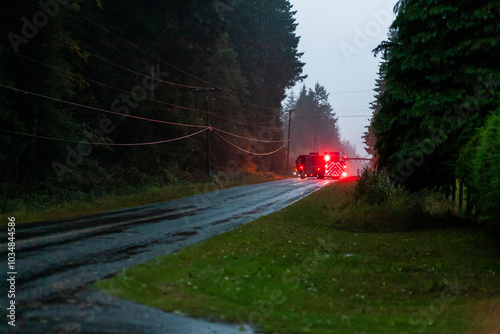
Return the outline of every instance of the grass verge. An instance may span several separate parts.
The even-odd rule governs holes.
[[[11,205],[18,208],[13,211],[1,214],[10,217],[16,217],[16,223],[26,223],[95,213],[143,205],[163,202],[229,187],[253,184],[278,180],[280,177],[273,174],[247,174],[239,173],[235,175],[217,173],[211,176],[210,181],[202,182],[179,182],[172,184],[148,184],[140,186],[129,187],[107,193],[96,195],[92,193],[79,193],[76,199],[66,200],[59,200],[54,196],[34,195]],[[7,225],[7,219],[0,224]]]
[[[254,324],[260,331],[274,333],[495,333],[499,330],[500,291],[498,250],[481,231],[461,227],[435,228],[382,233],[340,230],[331,212],[342,209],[347,195],[354,187],[353,182],[339,182],[317,192],[277,213],[264,217],[236,229],[180,251],[123,271],[113,278],[95,282],[96,286],[110,294],[165,310],[213,320]]]

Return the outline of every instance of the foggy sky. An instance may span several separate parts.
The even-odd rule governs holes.
[[[366,155],[361,137],[370,117],[351,118],[341,116],[371,115],[370,102],[374,101],[374,91],[380,58],[375,58],[372,51],[380,42],[387,39],[388,28],[395,17],[393,11],[396,0],[354,0],[349,2],[344,0],[289,0],[293,7],[292,11],[297,11],[295,17],[298,24],[296,34],[301,37],[299,45],[299,52],[305,52],[301,60],[306,63],[303,73],[308,75],[307,79],[292,89],[297,95],[304,84],[309,88],[313,88],[318,81],[330,94],[329,102],[339,117],[339,124],[342,138],[348,140],[356,145],[357,152],[362,156]]]

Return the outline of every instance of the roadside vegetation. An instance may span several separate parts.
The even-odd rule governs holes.
[[[345,195],[339,203],[330,203],[324,204],[324,210],[331,218],[334,227],[350,231],[363,231],[384,232],[407,231],[417,228],[457,226],[474,224],[463,212],[459,210],[459,206],[449,201],[445,195],[438,191],[425,190],[420,192],[410,192],[400,185],[393,183],[385,170],[366,168],[362,172],[352,192]]]
[[[466,188],[469,209],[476,205],[475,214],[481,222],[489,227],[490,233],[500,236],[500,138],[500,64],[494,56],[500,52],[499,35],[500,1],[489,2],[458,0],[453,2],[428,0],[400,0],[395,7],[396,18],[390,26],[387,40],[380,43],[373,53],[382,56],[376,90],[377,94],[372,106],[374,114],[364,140],[369,148],[368,153],[375,153],[377,167],[386,169],[393,180],[416,192],[426,189],[440,189],[447,193]]]
[[[96,282],[95,286],[113,295],[168,311],[212,320],[254,325],[260,331],[270,333],[491,333],[499,330],[500,294],[500,264],[498,247],[476,223],[459,217],[453,205],[444,198],[434,193],[412,195],[401,188],[386,182],[385,173],[366,170],[357,182],[352,178],[339,181],[280,211],[198,244],[123,271],[114,277]]]
[[[473,186],[476,191],[476,197],[479,210],[482,213],[480,219],[489,226],[490,231],[500,240],[500,138],[500,108],[489,117],[485,126],[480,132],[478,138],[478,148],[474,158],[474,168],[471,172],[473,173]]]
[[[3,194],[0,204],[0,213],[3,215],[16,217],[16,222],[22,223],[47,220],[94,213],[149,204],[163,202],[229,187],[266,182],[280,179],[280,177],[273,173],[214,172],[210,178],[200,175],[165,171],[164,175],[151,178],[137,171],[128,180],[129,184],[121,181],[117,178],[108,179],[94,185],[91,190],[83,191],[84,187],[78,184],[73,187],[61,188],[48,185],[41,185],[37,190],[29,192],[19,192],[18,196],[14,196],[14,192],[7,192],[7,185],[3,185]]]

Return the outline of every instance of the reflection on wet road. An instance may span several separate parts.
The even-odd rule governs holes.
[[[238,330],[237,326],[215,324],[181,317],[106,296],[86,287],[90,283],[124,269],[204,240],[262,216],[277,211],[332,182],[324,180],[303,180],[291,179],[267,183],[226,189],[169,202],[62,220],[16,226],[16,248],[18,275],[16,296],[17,310],[16,328],[8,328],[8,332],[55,333],[96,333],[100,332],[125,333],[249,333],[252,329]],[[3,261],[7,261],[6,228],[2,234],[0,253]],[[1,293],[2,308],[7,304],[6,293]],[[2,321],[0,329],[7,329],[6,321]]]

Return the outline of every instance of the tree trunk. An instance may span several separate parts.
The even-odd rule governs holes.
[[[473,208],[473,205],[471,197],[471,192],[469,187],[467,187],[466,202],[466,212],[468,216],[470,216],[472,212]]]
[[[455,206],[456,202],[456,179],[455,179],[452,184],[452,190],[451,188],[452,196],[452,201]]]
[[[463,195],[464,187],[462,182],[460,180],[459,183],[459,212],[461,212],[463,208]]]

